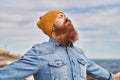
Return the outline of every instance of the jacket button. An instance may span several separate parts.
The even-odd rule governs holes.
[[[57,63],[55,64],[59,65],[61,64]]]

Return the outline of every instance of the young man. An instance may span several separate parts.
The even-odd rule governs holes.
[[[79,48],[78,48],[73,45],[74,43],[77,39],[77,33],[74,28],[70,20],[66,17],[62,11],[57,10],[53,10],[48,12],[47,13],[40,17],[40,19],[37,23],[37,25],[44,33],[50,37],[50,41],[39,44],[34,45],[22,58],[15,62],[7,66],[0,69],[0,80],[22,80],[27,77],[31,75],[34,75],[35,80],[86,80],[86,76],[88,75],[93,77],[99,80],[120,80],[120,73],[114,74],[114,75],[103,68],[99,66],[85,56],[83,51]]]

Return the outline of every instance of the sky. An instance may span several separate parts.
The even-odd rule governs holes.
[[[41,16],[48,11],[56,9],[63,11],[67,17],[71,20],[79,36],[79,39],[74,45],[84,50],[86,56],[93,59],[120,59],[120,0],[0,0],[0,48],[3,48],[9,51],[10,53],[15,54],[24,54],[35,44],[45,42],[49,40],[48,36],[47,36],[36,26],[36,22],[37,22],[40,16]]]

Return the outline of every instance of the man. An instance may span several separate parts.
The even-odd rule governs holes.
[[[39,44],[34,45],[22,58],[15,62],[7,66],[0,69],[0,80],[21,80],[33,74],[35,79],[36,80],[86,80],[86,76],[89,75],[99,80],[120,80],[120,73],[114,74],[114,75],[103,68],[99,66],[85,56],[83,51],[79,48],[75,47],[73,44],[77,39],[77,33],[74,28],[70,20],[66,17],[62,11],[57,10],[53,10],[48,12],[47,13],[40,17],[40,19],[37,23],[37,25],[44,33],[50,37],[50,41]]]

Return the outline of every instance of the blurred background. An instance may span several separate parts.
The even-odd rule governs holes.
[[[79,39],[75,44],[75,46],[77,46],[83,49],[88,57],[92,59],[120,59],[120,0],[0,0],[0,49],[9,51],[10,54],[18,54],[22,55],[32,47],[33,45],[37,43],[41,43],[45,41],[48,41],[49,38],[44,34],[42,32],[36,25],[36,22],[39,18],[42,15],[46,12],[50,10],[57,9],[62,10],[68,17],[72,22],[79,35]]]
[[[36,23],[40,16],[42,15],[48,11],[56,9],[63,11],[68,17],[72,22],[79,35],[79,39],[74,45],[83,49],[86,55],[91,59],[92,59],[98,64],[102,66],[106,69],[113,73],[119,72],[120,70],[120,19],[120,0],[0,0],[0,67],[1,67],[5,66],[17,60],[24,54],[35,44],[44,42],[49,40],[48,36],[45,35],[36,25]],[[34,80],[33,78],[29,77],[24,80]],[[89,78],[88,80],[93,80],[93,78]]]

